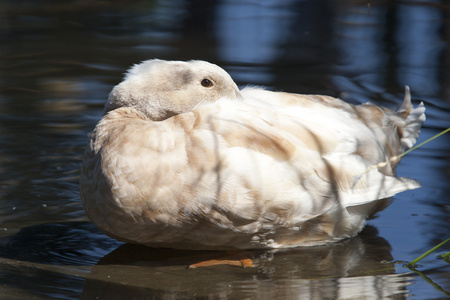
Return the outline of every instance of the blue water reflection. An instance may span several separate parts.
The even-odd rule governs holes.
[[[370,15],[366,6],[362,5],[350,8],[344,7],[339,10],[336,16],[335,31],[333,42],[336,46],[338,50],[338,58],[336,62],[336,68],[332,79],[335,86],[343,91],[355,93],[363,93],[368,90],[372,93],[381,93],[387,72],[386,68],[389,62],[389,54],[383,49],[387,46],[383,40],[386,34],[386,20],[387,8],[383,6],[370,8]]]
[[[216,9],[215,26],[219,43],[218,48],[218,54],[223,60],[246,64],[268,64],[273,63],[278,56],[280,51],[280,47],[285,43],[289,36],[291,27],[295,20],[296,15],[291,6],[297,1],[293,0],[256,2],[248,1],[227,0],[221,2]]]
[[[240,82],[256,82],[259,84],[269,84],[274,79],[269,68],[254,68],[255,65],[267,65],[273,62],[277,57],[282,43],[284,43],[288,36],[289,28],[295,16],[286,4],[291,4],[295,1],[282,1],[275,5],[275,1],[263,2],[246,2],[230,0],[221,2],[216,9],[214,25],[218,41],[217,55],[223,60],[239,65],[252,65],[252,67],[234,67],[232,70]]]
[[[407,84],[415,87],[415,89],[420,90],[422,95],[437,95],[441,90],[440,74],[441,58],[446,45],[442,39],[441,32],[443,28],[445,19],[441,10],[435,6],[417,6],[404,4],[398,6],[395,38],[397,45],[396,58],[398,62],[397,74],[397,82]]]

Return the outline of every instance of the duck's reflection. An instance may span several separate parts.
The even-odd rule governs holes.
[[[122,245],[101,259],[87,277],[82,294],[82,299],[89,299],[154,298],[220,298],[284,299],[296,298],[307,299],[341,299],[345,298],[372,299],[379,299],[387,297],[406,298],[409,277],[395,273],[394,264],[385,262],[392,260],[390,245],[382,238],[377,236],[374,228],[367,226],[361,234],[353,239],[320,247],[298,248],[279,251],[256,251],[250,252],[255,264],[254,268],[242,268],[227,266],[218,266],[193,269],[187,269],[188,265],[204,258],[208,259],[217,252],[186,251],[165,249],[156,249],[134,245]]]

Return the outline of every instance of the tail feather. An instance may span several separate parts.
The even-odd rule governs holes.
[[[404,151],[410,149],[416,142],[420,133],[421,128],[426,119],[425,112],[425,107],[422,101],[418,106],[412,109],[411,100],[411,96],[409,87],[405,85],[405,97],[403,102],[397,113],[398,114],[406,117],[403,129],[403,135],[401,138],[401,145]]]

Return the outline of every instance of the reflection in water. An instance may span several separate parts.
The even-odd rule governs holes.
[[[248,253],[253,257],[256,266],[252,268],[221,266],[187,269],[187,265],[221,254],[214,251],[189,251],[151,248],[143,246],[120,243],[101,234],[90,222],[70,222],[39,225],[22,229],[17,235],[0,239],[0,280],[3,284],[5,293],[16,289],[23,290],[19,295],[25,295],[27,291],[53,297],[61,292],[61,287],[66,286],[72,296],[81,291],[81,285],[86,277],[82,290],[82,299],[121,299],[133,297],[194,297],[273,299],[284,299],[302,295],[302,299],[313,299],[359,297],[375,299],[396,295],[402,297],[406,295],[411,278],[404,275],[396,275],[393,263],[383,262],[392,260],[390,245],[382,238],[377,236],[374,228],[368,227],[356,238],[324,246],[300,248],[278,251],[253,251]]]
[[[103,299],[119,299],[128,295],[135,297],[142,297],[151,295],[161,297],[173,297],[182,295],[188,298],[193,296],[231,299],[289,299],[301,295],[301,299],[341,299],[355,297],[366,299],[381,299],[385,297],[406,295],[408,282],[412,278],[402,275],[395,275],[393,264],[381,262],[391,260],[390,247],[384,239],[376,236],[371,228],[367,228],[360,236],[343,242],[320,247],[300,248],[281,251],[251,251],[256,267],[245,269],[227,266],[219,266],[194,269],[186,269],[187,265],[198,261],[205,257],[209,258],[213,252],[199,251],[187,251],[164,249],[156,249],[135,245],[124,245],[102,258],[87,277],[83,290],[82,299],[92,299],[99,296]]]
[[[331,78],[337,89],[350,93],[352,100],[358,99],[358,95],[364,95],[365,100],[373,99],[374,93],[382,94],[382,98],[389,100],[395,105],[398,97],[385,92],[390,90],[399,91],[405,85],[409,85],[412,89],[413,96],[419,93],[421,97],[428,97],[427,101],[445,109],[450,110],[449,102],[435,99],[430,99],[441,93],[443,88],[442,67],[445,63],[443,54],[446,46],[443,40],[442,29],[445,23],[443,12],[438,6],[430,5],[412,5],[406,2],[400,4],[393,1],[387,5],[379,6],[372,6],[369,14],[364,3],[350,7],[341,6],[336,10],[333,42],[338,50],[338,58],[336,62],[336,71]],[[436,122],[429,114],[427,122]]]
[[[232,67],[227,69],[235,80],[239,83],[258,85],[264,85],[269,88],[278,90],[284,88],[290,92],[316,93],[316,85],[328,81],[327,74],[328,65],[334,63],[335,50],[331,49],[332,42],[332,4],[328,1],[319,0],[311,1],[295,1],[291,0],[258,2],[254,1],[239,1],[229,0],[221,2],[215,9],[215,17],[214,28],[218,41],[217,56],[226,63],[231,63]]]
[[[367,7],[361,3],[359,6],[351,8],[343,7],[336,16],[335,37],[333,41],[338,49],[338,59],[336,67],[338,71],[332,76],[333,83],[341,90],[361,93],[366,89],[379,93],[388,72],[385,68],[389,65],[388,54],[383,51],[384,44],[382,42],[387,30],[383,25],[385,22],[388,8],[384,6],[376,6],[371,8],[370,14],[367,13]]]
[[[279,53],[279,47],[288,39],[289,29],[294,21],[296,15],[291,8],[294,0],[256,2],[245,2],[233,0],[229,0],[221,2],[217,9],[215,25],[219,42],[218,54],[224,60],[238,63],[251,64],[269,64],[273,62]],[[246,30],[241,30],[241,28],[246,28]]]
[[[441,57],[445,44],[441,39],[440,32],[443,25],[443,18],[442,13],[436,6],[413,6],[412,5],[398,5],[396,18],[398,21],[395,34],[396,34],[395,40],[398,45],[398,50],[396,53],[396,60],[398,61],[397,80],[400,84],[407,84],[414,87],[425,95],[435,95],[441,92],[439,68]]]

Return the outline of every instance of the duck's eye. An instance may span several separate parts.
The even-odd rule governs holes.
[[[204,87],[211,87],[213,86],[213,82],[210,80],[208,79],[204,79],[201,81],[201,85]]]

